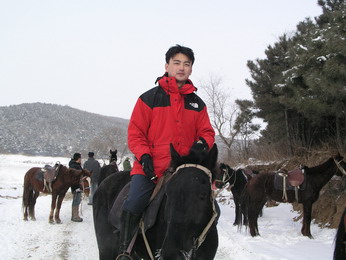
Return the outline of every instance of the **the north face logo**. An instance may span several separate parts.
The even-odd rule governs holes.
[[[189,105],[196,109],[198,108],[198,104],[196,103],[189,103]]]

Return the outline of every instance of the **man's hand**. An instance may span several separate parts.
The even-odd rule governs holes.
[[[151,180],[155,180],[157,177],[154,172],[153,162],[151,156],[149,154],[145,154],[141,156],[141,161],[140,161],[144,172],[149,178]]]
[[[191,153],[196,154],[207,153],[209,149],[208,145],[206,141],[203,137],[200,137],[198,141],[195,141],[190,150]]]

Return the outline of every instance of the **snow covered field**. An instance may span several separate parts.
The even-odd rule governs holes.
[[[22,206],[23,179],[26,171],[33,166],[41,167],[47,164],[53,165],[56,161],[60,161],[64,166],[68,164],[69,158],[35,157],[16,155],[0,155],[0,259],[76,259],[80,260],[98,259],[98,251],[94,231],[91,206],[87,205],[86,198],[82,204],[82,216],[85,220],[81,223],[71,222],[71,200],[66,197],[63,203],[60,215],[63,224],[48,224],[48,217],[50,208],[51,196],[42,195],[38,198],[36,206],[36,215],[37,221],[23,221]],[[238,259],[243,260],[283,260],[290,259],[298,260],[302,259],[321,260],[332,259],[334,237],[336,230],[327,228],[321,229],[316,224],[312,224],[311,229],[314,239],[303,237],[300,232],[301,222],[295,222],[291,220],[298,214],[293,211],[290,204],[281,204],[277,207],[271,208],[265,208],[263,217],[259,219],[259,225],[260,237],[252,238],[244,229],[240,233],[232,224],[234,220],[234,210],[232,202],[228,205],[221,205],[221,215],[218,226],[219,234],[219,248],[215,259],[220,260]],[[222,195],[231,196],[227,191],[223,191]]]

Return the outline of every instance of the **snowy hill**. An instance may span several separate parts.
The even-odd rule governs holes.
[[[63,156],[69,155],[76,150],[87,153],[88,147],[94,138],[98,136],[107,129],[118,129],[125,137],[126,135],[128,120],[114,117],[108,117],[79,110],[68,106],[40,103],[26,103],[26,104],[6,106],[0,107],[0,152],[4,153],[36,155]]]

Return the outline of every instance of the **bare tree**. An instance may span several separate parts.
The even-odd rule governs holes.
[[[89,144],[89,150],[93,150],[98,156],[101,159],[106,163],[109,158],[109,151],[117,149],[118,151],[117,156],[118,154],[118,164],[122,163],[121,162],[123,157],[127,155],[129,151],[127,144],[127,132],[122,129],[115,127],[111,127],[113,128],[108,128],[103,130],[100,135],[95,137]]]
[[[238,115],[238,110],[235,105],[231,103],[230,98],[230,94],[226,90],[222,88],[222,80],[218,77],[210,76],[209,81],[200,83],[201,88],[206,94],[205,101],[207,105],[212,125],[221,139],[223,143],[226,147],[228,156],[230,158],[232,154],[231,148],[240,129],[234,127],[235,121]]]

